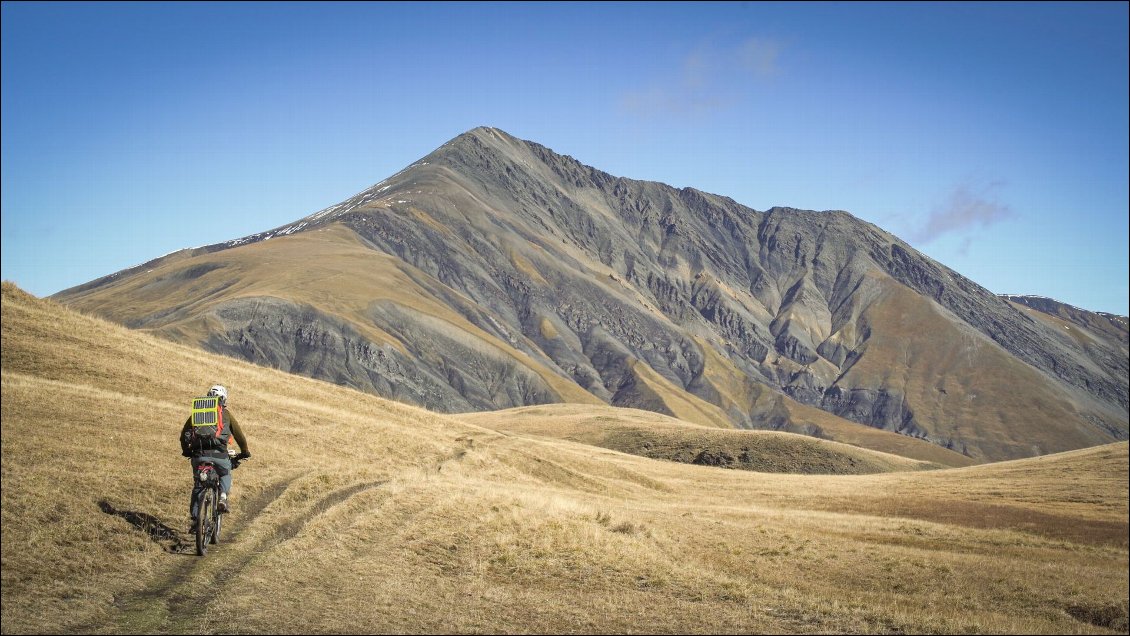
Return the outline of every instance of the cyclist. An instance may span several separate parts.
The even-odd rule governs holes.
[[[182,429],[180,438],[183,456],[190,458],[194,476],[198,465],[207,461],[213,464],[221,478],[221,494],[218,507],[221,512],[228,512],[228,494],[232,485],[231,460],[227,450],[233,438],[240,448],[239,459],[245,459],[251,456],[247,442],[239,424],[227,405],[227,389],[223,386],[218,384],[212,386],[206,395],[218,397],[220,405],[218,422],[214,436],[203,437],[195,434],[192,414],[186,421]],[[198,487],[194,486],[190,504],[191,526],[194,530],[197,520],[199,507],[198,500]]]

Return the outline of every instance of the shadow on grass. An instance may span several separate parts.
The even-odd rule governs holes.
[[[1074,618],[1080,621],[1126,634],[1128,626],[1128,601],[1124,599],[1120,602],[1116,602],[1104,605],[1100,604],[1080,605],[1071,605],[1066,608],[1067,612]]]
[[[179,532],[168,526],[152,515],[142,512],[115,509],[109,502],[103,500],[98,503],[99,508],[107,514],[121,517],[137,529],[143,532],[152,540],[160,545],[165,551],[178,554],[183,553],[189,548],[189,544],[182,539]]]

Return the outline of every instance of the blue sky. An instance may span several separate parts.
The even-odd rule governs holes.
[[[807,209],[843,209],[880,226],[994,292],[1045,295],[1091,310],[1128,314],[1128,3],[881,4],[763,3],[494,4],[4,3],[2,10],[2,277],[41,297],[179,249],[231,239],[281,225],[334,204],[399,170],[475,125],[492,125],[616,175],[702,189],[762,210],[778,204]]]

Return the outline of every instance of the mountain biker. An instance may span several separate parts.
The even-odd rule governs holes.
[[[186,421],[182,429],[180,437],[183,456],[190,458],[194,477],[197,467],[202,463],[209,462],[214,465],[220,477],[222,491],[218,507],[221,512],[228,512],[228,495],[232,482],[230,457],[226,448],[234,438],[241,451],[236,457],[243,459],[251,457],[246,439],[235,417],[227,406],[227,389],[218,383],[210,388],[207,395],[218,397],[221,406],[220,431],[216,439],[201,440],[194,435],[192,414]],[[195,487],[190,506],[190,513],[193,529],[197,521],[199,505]]]

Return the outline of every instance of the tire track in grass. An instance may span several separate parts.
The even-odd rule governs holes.
[[[307,524],[328,510],[344,502],[355,495],[377,488],[385,484],[389,480],[378,480],[356,484],[333,491],[312,505],[308,510],[285,522],[273,532],[262,538],[252,547],[244,551],[234,559],[221,561],[223,565],[215,570],[203,585],[192,583],[180,586],[189,590],[167,596],[167,607],[171,622],[181,625],[186,630],[216,632],[231,631],[231,625],[211,625],[207,618],[207,608],[216,601],[223,598],[223,588],[227,581],[234,580],[258,558],[285,542],[297,536]]]
[[[245,552],[239,559],[215,573],[204,588],[204,594],[170,596],[168,606],[170,616],[179,618],[186,631],[190,629],[218,632],[230,631],[231,625],[192,624],[192,620],[200,614],[200,610],[222,595],[223,582],[234,579],[254,562],[257,557],[298,536],[306,525],[317,517],[354,496],[380,487],[390,482],[389,478],[355,484],[331,492],[311,506],[307,511],[285,522],[272,533],[259,541],[255,547]],[[462,461],[474,447],[474,439],[471,435],[455,438],[458,446],[437,460],[432,468],[438,473],[447,465]]]
[[[207,559],[196,557],[194,538],[173,529],[170,537],[174,542],[169,553],[185,557],[163,577],[147,589],[137,594],[115,599],[112,605],[121,612],[111,625],[89,623],[76,628],[75,633],[89,633],[109,631],[113,633],[167,633],[170,621],[170,601],[177,593],[178,588],[194,578],[194,573],[207,566]],[[300,475],[294,475],[270,486],[242,503],[242,511],[235,513],[227,528],[228,541],[235,542],[244,529],[248,526],[272,503],[281,497]]]
[[[283,496],[296,477],[288,480],[275,485],[245,504],[246,518],[231,530],[226,541],[210,547],[208,557],[200,558],[195,555],[194,544],[185,543],[192,551],[183,554],[192,558],[177,567],[149,589],[134,596],[116,601],[115,605],[121,612],[112,626],[85,626],[77,632],[111,631],[115,633],[173,633],[231,631],[231,625],[211,625],[209,607],[223,596],[223,589],[227,582],[236,578],[260,556],[298,535],[307,524],[321,514],[360,493],[380,487],[389,480],[364,482],[333,491],[313,504],[309,509],[284,523],[249,547],[227,554],[226,543],[236,544],[243,528],[247,527],[273,502]]]
[[[254,546],[226,556],[225,544],[236,544],[244,529],[249,527],[271,504],[280,499],[302,473],[272,485],[241,505],[242,512],[233,513],[233,528],[224,527],[226,533],[219,544],[209,547],[210,558],[196,557],[194,540],[182,540],[179,533],[174,537],[186,560],[149,589],[129,597],[115,600],[114,606],[121,612],[111,625],[86,625],[77,629],[76,633],[190,633],[231,631],[233,625],[213,624],[209,617],[211,605],[223,597],[223,588],[227,581],[235,579],[261,555],[298,536],[306,525],[323,513],[357,495],[380,487],[388,483],[387,479],[359,483],[332,491],[317,501],[304,512],[284,522],[276,529],[257,541]],[[438,472],[450,463],[462,461],[475,444],[471,437],[460,437],[456,441],[459,445],[449,453],[437,459],[432,469]]]

